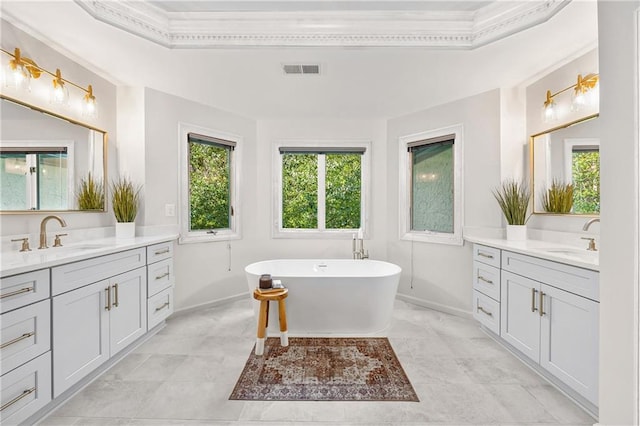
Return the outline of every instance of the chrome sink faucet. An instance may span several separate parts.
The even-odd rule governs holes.
[[[587,221],[583,227],[583,231],[588,231],[589,227],[594,223],[596,222],[600,222],[600,218],[593,218],[588,221]]]
[[[44,249],[48,248],[46,230],[46,226],[48,221],[52,219],[56,219],[62,227],[66,227],[67,225],[65,221],[61,217],[54,215],[50,215],[45,217],[42,221],[40,225],[40,240],[39,249]]]

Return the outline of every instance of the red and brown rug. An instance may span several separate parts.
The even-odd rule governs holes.
[[[280,338],[273,337],[266,339],[264,356],[256,356],[254,348],[229,399],[234,400],[298,401],[419,401],[415,392],[395,354],[387,338],[289,338],[289,347],[280,347]]]

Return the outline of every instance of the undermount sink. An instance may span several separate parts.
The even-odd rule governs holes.
[[[57,250],[63,249],[70,250],[80,250],[82,251],[87,250],[91,250],[100,249],[110,246],[107,244],[91,243],[81,244],[83,243],[79,244],[72,244],[67,246],[67,245],[60,247],[53,247],[50,249]]]
[[[591,261],[597,260],[599,256],[599,251],[590,251],[585,249],[569,248],[562,248],[555,247],[551,248],[539,248],[535,250],[537,251],[555,255],[568,257],[575,258],[582,260]]]

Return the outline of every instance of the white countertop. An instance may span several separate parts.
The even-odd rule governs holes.
[[[73,262],[154,244],[177,239],[178,234],[164,234],[166,235],[142,236],[124,240],[109,237],[73,243],[59,247],[51,247],[43,250],[35,249],[29,252],[14,251],[1,253],[0,264],[0,276],[3,277]]]
[[[510,241],[505,239],[478,235],[465,235],[464,239],[470,242],[481,244],[509,251],[579,267],[599,272],[599,255],[597,251],[594,252],[586,250],[587,245],[586,240],[583,249],[571,245],[541,240],[528,239],[523,241]]]

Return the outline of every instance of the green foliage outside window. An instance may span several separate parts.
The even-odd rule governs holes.
[[[326,179],[325,184],[326,202],[326,229],[357,229],[361,227],[361,154],[326,154]]]
[[[282,154],[282,228],[315,229],[319,226],[317,220],[318,202],[318,195],[317,179],[318,169],[317,154]]]
[[[325,220],[324,229],[356,229],[361,227],[361,163],[362,155],[350,153],[333,153],[327,154],[305,153],[284,153],[282,157],[282,228],[287,229],[319,229],[318,206],[318,164],[319,156],[323,155],[325,159]]]
[[[588,213],[600,213],[600,178],[599,151],[589,151],[577,150],[573,151],[572,168],[574,191],[574,199],[573,212],[585,214]]]
[[[230,219],[230,203],[231,195],[230,184],[231,148],[191,141],[189,141],[189,188],[190,210],[190,230],[219,229],[229,229],[231,224]]]

